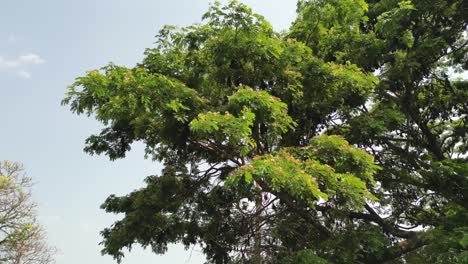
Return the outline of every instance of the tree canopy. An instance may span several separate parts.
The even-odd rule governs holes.
[[[20,163],[8,161],[0,161],[0,264],[46,264],[55,263],[53,259],[56,249],[48,245],[46,240],[45,233],[42,227],[38,222],[35,210],[37,205],[31,200],[30,188],[32,184],[31,178],[27,177],[24,173],[24,168]]]
[[[468,70],[468,0],[300,0],[297,6],[297,18],[287,32],[276,33],[266,19],[239,2],[214,3],[203,16],[201,23],[185,27],[166,26],[158,33],[155,47],[147,49],[143,61],[131,68],[110,64],[76,79],[63,101],[74,113],[92,115],[106,127],[86,140],[85,151],[91,154],[105,154],[112,160],[125,157],[134,142],[144,142],[146,155],[164,165],[161,175],[148,176],[145,187],[120,197],[112,195],[101,206],[109,213],[123,213],[124,217],[102,231],[104,252],[121,261],[124,250],[137,243],[159,254],[166,252],[168,244],[200,245],[210,263],[468,263],[468,247],[468,80],[450,78],[450,72]]]

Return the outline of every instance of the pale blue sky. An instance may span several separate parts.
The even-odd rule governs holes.
[[[142,146],[136,145],[127,158],[112,163],[105,157],[89,156],[82,151],[85,138],[91,134],[99,131],[99,124],[93,119],[74,115],[65,107],[59,106],[67,87],[75,77],[83,75],[85,71],[103,66],[111,61],[117,64],[131,66],[140,61],[145,47],[151,47],[156,33],[165,24],[187,25],[199,21],[201,16],[207,9],[209,2],[200,0],[175,0],[171,1],[153,0],[40,0],[2,0],[0,9],[0,160],[12,160],[24,162],[28,173],[35,181],[34,198],[39,205],[38,214],[47,231],[50,244],[58,247],[60,251],[56,258],[58,264],[106,264],[115,263],[109,256],[100,256],[99,231],[111,224],[116,217],[107,214],[98,208],[109,194],[122,195],[142,186],[145,176],[159,172],[160,166],[143,158]],[[295,16],[295,0],[245,0],[247,4],[270,21],[277,30],[286,29]],[[173,246],[165,256],[157,256],[148,251],[136,249],[124,259],[123,264],[168,263],[203,263],[204,257],[195,249],[191,255],[179,246]]]

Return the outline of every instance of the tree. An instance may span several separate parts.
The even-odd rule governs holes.
[[[5,161],[0,162],[0,263],[23,264],[43,264],[54,263],[53,258],[55,249],[47,245],[44,231],[37,221],[35,210],[36,206],[31,200],[31,194],[29,190],[32,184],[31,179],[23,173],[24,169],[20,163]]]
[[[203,23],[181,28],[166,25],[157,36],[157,47],[146,50],[143,62],[130,69],[110,64],[76,79],[63,102],[75,113],[92,115],[106,126],[100,133],[87,138],[85,150],[91,154],[107,154],[111,160],[124,157],[134,141],[145,142],[147,156],[165,164],[161,175],[148,176],[145,187],[122,197],[111,195],[102,206],[107,212],[124,214],[123,218],[103,231],[103,253],[122,259],[122,250],[138,243],[162,255],[170,243],[200,244],[210,263],[466,263],[468,259],[468,204],[467,121],[468,81],[448,78],[449,70],[468,70],[468,0],[435,1],[357,0],[311,0],[298,2],[298,15],[289,32],[277,34],[265,19],[242,4],[232,1],[224,6],[216,2],[203,17]]]

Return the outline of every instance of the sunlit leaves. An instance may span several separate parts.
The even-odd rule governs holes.
[[[94,114],[97,119],[108,126],[98,135],[94,135],[88,138],[86,150],[92,153],[107,153],[111,159],[123,157],[133,141],[145,138],[150,148],[159,143],[183,139],[187,130],[188,122],[192,120],[205,103],[203,99],[199,97],[196,91],[185,86],[179,81],[160,74],[151,74],[141,68],[130,69],[113,65],[109,65],[100,71],[90,71],[86,76],[78,78],[76,82],[71,86],[68,94],[62,103],[70,103],[72,111],[78,114],[85,113],[89,115]]]
[[[293,129],[296,124],[288,114],[287,105],[278,98],[271,95],[265,91],[255,91],[250,88],[241,88],[233,95],[229,97],[228,107],[231,111],[236,112],[245,107],[251,110],[255,115],[255,122],[256,126],[263,125],[263,129],[267,131],[264,140],[266,146],[273,146],[281,137],[284,134],[289,130]],[[261,131],[254,131],[258,135]]]
[[[280,151],[277,155],[265,155],[259,156],[253,159],[250,164],[240,168],[231,177],[230,183],[234,184],[238,182],[242,176],[246,183],[251,184],[255,181],[258,181],[267,184],[273,193],[280,192],[284,192],[299,200],[308,201],[312,206],[312,202],[321,198],[325,199],[328,197],[319,190],[317,180],[306,173],[303,166],[300,161],[292,157],[291,155],[284,151]]]
[[[229,147],[229,149],[233,150],[233,156],[236,153],[242,156],[248,154],[251,149],[255,147],[255,143],[251,136],[252,132],[250,127],[252,126],[255,115],[247,108],[245,108],[241,111],[239,116],[234,116],[228,112],[223,114],[216,112],[201,113],[190,125],[191,130],[194,134],[202,139],[206,140],[208,145],[210,144],[210,140],[212,140],[214,150],[223,153],[223,147]]]
[[[274,194],[283,192],[290,195],[298,200],[307,202],[312,206],[316,203],[339,197],[346,200],[342,203],[355,207],[362,208],[367,199],[376,199],[367,189],[366,183],[372,184],[374,181],[372,176],[378,168],[374,163],[372,156],[363,151],[351,146],[342,138],[334,136],[321,136],[315,138],[310,147],[300,148],[290,148],[270,154],[257,156],[247,165],[241,167],[232,174],[228,182],[230,185],[245,184],[253,185],[256,181],[269,187]]]

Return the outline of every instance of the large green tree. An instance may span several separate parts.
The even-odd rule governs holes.
[[[146,50],[144,60],[132,68],[109,65],[76,79],[64,100],[74,113],[92,115],[106,126],[101,132],[87,138],[85,150],[91,154],[106,154],[111,159],[124,158],[134,141],[145,143],[147,156],[165,165],[161,175],[148,176],[145,187],[122,197],[110,196],[102,206],[108,212],[123,213],[124,217],[103,231],[103,252],[121,260],[122,250],[138,243],[162,255],[170,243],[200,246],[211,263],[468,263],[468,165],[467,161],[468,81],[451,79],[448,72],[468,70],[468,0],[418,0],[408,1],[386,0],[312,0],[298,2],[298,16],[288,32],[276,33],[267,21],[244,5],[233,1],[224,6],[216,2],[203,17],[202,23],[182,28],[167,26],[158,33],[156,47]]]

